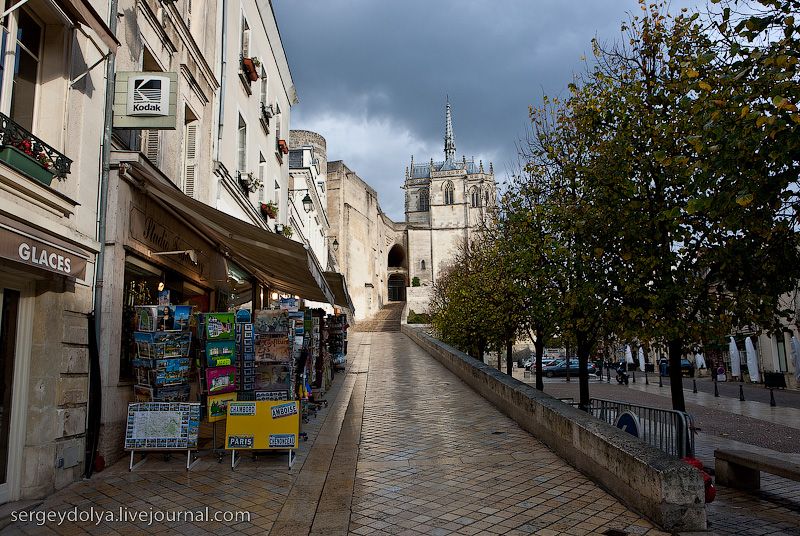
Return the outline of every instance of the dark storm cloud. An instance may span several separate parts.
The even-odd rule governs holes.
[[[542,94],[563,94],[574,73],[583,71],[582,55],[590,55],[590,40],[596,36],[602,41],[618,39],[620,22],[638,8],[635,0],[272,0],[300,103],[292,109],[291,127],[315,130],[327,138],[329,160],[342,159],[379,192],[382,208],[397,221],[403,221],[403,199],[399,188],[412,153],[417,161],[443,158],[444,112],[445,94],[451,98],[457,153],[493,161],[499,181],[516,159],[515,143],[525,134],[528,106],[539,104]]]

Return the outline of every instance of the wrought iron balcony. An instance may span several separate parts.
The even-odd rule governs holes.
[[[8,165],[33,178],[49,185],[53,177],[63,181],[70,172],[72,161],[5,115],[0,112],[0,160],[5,161]]]

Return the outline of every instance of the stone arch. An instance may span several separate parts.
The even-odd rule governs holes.
[[[389,251],[387,258],[387,266],[389,269],[394,268],[402,268],[406,267],[407,263],[407,258],[405,250],[403,246],[399,244],[395,244]]]

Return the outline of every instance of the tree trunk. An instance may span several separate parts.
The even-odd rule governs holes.
[[[588,340],[586,334],[578,332],[577,334],[577,345],[579,376],[579,408],[588,412],[590,404],[589,382],[588,363],[592,345]]]
[[[485,341],[481,339],[482,340],[479,340],[477,345],[478,351],[478,355],[477,357],[479,361],[483,362],[486,345]]]
[[[570,362],[571,364],[570,355],[571,348],[569,342],[567,342],[566,345],[566,367],[567,365],[566,372],[566,377],[565,381],[570,383]]]
[[[513,373],[513,340],[509,338],[506,342],[506,372],[510,377]]]
[[[534,343],[535,347],[535,373],[536,389],[542,391],[543,391],[543,377],[542,364],[544,345],[544,339],[542,330],[538,329],[536,331],[536,339]]]
[[[684,394],[682,388],[682,382],[681,359],[683,347],[682,346],[682,340],[678,339],[673,339],[668,342],[669,373],[670,383],[670,387],[672,399],[672,406],[674,410],[685,411],[685,405]]]
[[[498,343],[497,350],[497,367],[498,371],[502,371],[502,345]]]

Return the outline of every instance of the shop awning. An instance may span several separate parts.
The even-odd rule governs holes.
[[[120,44],[103,19],[96,11],[88,0],[58,0],[57,3],[61,7],[75,20],[91,28],[112,52],[116,51]]]
[[[347,289],[347,286],[343,275],[337,272],[325,272],[324,276],[329,286],[332,290],[334,294],[334,304],[350,310],[351,314],[354,314],[355,310]]]
[[[112,156],[112,163],[129,165],[129,174],[138,181],[140,188],[149,196],[158,200],[184,218],[216,244],[221,251],[258,278],[277,290],[297,295],[302,298],[321,302],[334,303],[335,297],[325,278],[321,267],[312,252],[302,244],[275,233],[257,227],[187,196],[137,152],[115,152]]]

